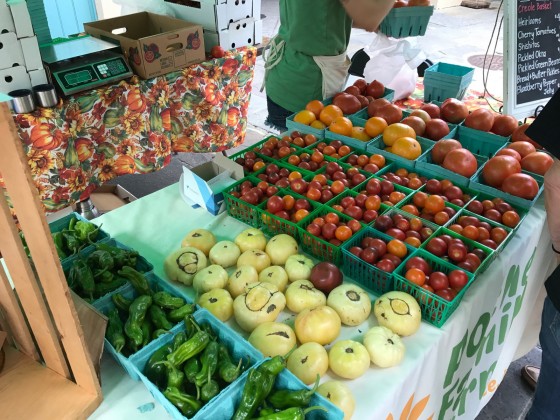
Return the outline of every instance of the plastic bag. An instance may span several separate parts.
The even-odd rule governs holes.
[[[166,4],[164,0],[140,0],[142,1],[134,0],[113,0],[114,3],[121,5],[121,15],[131,14],[145,11],[157,14],[164,15],[168,15],[173,16],[173,14]]]
[[[389,38],[381,33],[376,35],[371,45],[363,50],[371,57],[366,65],[364,71],[364,76],[367,81],[378,80],[387,87],[395,91],[394,100],[402,99],[407,97],[415,90],[417,77],[417,67],[426,59],[426,55],[421,49],[417,42],[405,39],[399,39]]]

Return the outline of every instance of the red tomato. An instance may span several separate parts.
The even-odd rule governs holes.
[[[513,157],[520,162],[521,162],[521,156],[518,152],[513,149],[509,148],[505,148],[498,151],[495,156],[498,156],[505,155]]]
[[[507,147],[512,149],[518,152],[521,156],[523,158],[529,154],[535,152],[536,150],[534,146],[531,143],[523,141],[520,141],[509,144]]]
[[[426,126],[425,130],[424,135],[428,139],[436,141],[441,139],[445,136],[450,133],[449,127],[445,121],[438,118],[434,118],[426,122]]]
[[[458,140],[452,139],[443,139],[436,142],[436,143],[432,149],[431,153],[433,162],[437,164],[442,164],[444,160],[446,155],[452,150],[463,148],[461,144]]]
[[[491,131],[496,134],[507,137],[512,135],[513,131],[518,127],[518,122],[516,118],[510,115],[496,115],[494,119],[494,123],[492,127]]]
[[[459,123],[465,119],[468,115],[468,109],[465,103],[457,99],[453,98],[449,98],[442,104],[441,109],[441,115],[444,120],[451,123],[455,124]]]
[[[502,185],[502,190],[507,193],[523,198],[531,200],[538,194],[539,188],[538,184],[534,178],[529,175],[521,173],[517,173],[509,176],[504,181]]]
[[[484,166],[482,170],[482,173],[485,183],[493,187],[499,188],[507,177],[513,174],[521,172],[521,164],[514,157],[502,155],[503,156],[496,156],[490,159]]]
[[[478,164],[475,157],[471,152],[466,149],[457,149],[451,151],[447,154],[445,158],[442,166],[447,169],[453,172],[457,173],[461,175],[469,178],[474,175],[478,168]]]
[[[464,126],[483,131],[490,131],[493,125],[494,121],[494,115],[492,111],[482,108],[481,108],[474,111],[467,116],[464,122]]]
[[[371,102],[369,103],[368,108],[368,115],[369,117],[373,117],[380,108],[386,105],[390,104],[390,103],[387,99],[383,98],[378,98],[380,99],[375,99]]]
[[[529,154],[524,157],[521,161],[521,166],[524,170],[541,175],[544,175],[553,164],[553,160],[551,156],[546,153],[537,151]]]
[[[383,118],[389,125],[394,123],[398,123],[402,118],[402,110],[397,106],[392,104],[388,104],[383,106],[377,110],[374,116]]]

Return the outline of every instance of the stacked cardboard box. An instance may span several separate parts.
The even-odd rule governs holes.
[[[25,1],[11,1],[0,0],[0,93],[7,93],[19,89],[28,89],[37,85],[47,83],[47,79],[41,58],[38,41],[33,28],[29,11]]]
[[[197,1],[183,0],[166,0],[166,4],[173,12],[177,18],[202,25],[204,30],[205,47],[208,52],[213,46],[220,45],[225,49],[229,49],[260,44],[262,40],[261,0],[201,0]]]

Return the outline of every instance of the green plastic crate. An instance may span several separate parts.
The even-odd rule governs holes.
[[[424,258],[428,263],[433,271],[440,271],[446,274],[456,269],[463,271],[467,274],[469,280],[466,286],[460,290],[452,301],[448,301],[429,291],[409,281],[404,277],[405,273],[405,262],[395,270],[394,276],[394,289],[408,293],[416,299],[420,306],[422,314],[422,318],[427,322],[439,328],[443,326],[457,308],[466,292],[476,278],[473,274],[446,262],[419,248],[411,257],[418,256]]]
[[[456,85],[461,88],[468,87],[472,80],[474,73],[474,68],[470,67],[447,63],[442,62],[438,62],[426,69],[424,76],[424,82],[429,81],[435,81],[439,83],[451,85]]]
[[[520,221],[519,222],[512,230],[517,231],[520,226],[527,215],[528,214],[528,210],[518,206],[511,203],[506,199],[504,201],[512,206],[513,209],[517,212],[520,217]],[[472,198],[480,201],[482,201],[481,202],[485,200],[492,200],[497,197],[481,192],[476,192],[476,197]]]
[[[469,252],[476,248],[483,250],[486,255],[487,255],[485,259],[481,261],[481,265],[475,270],[473,274],[478,275],[483,273],[488,267],[493,260],[497,257],[498,253],[494,251],[494,250],[479,243],[466,238],[459,234],[445,227],[441,227],[432,238],[440,236],[445,234],[455,238],[461,239],[465,244]],[[426,248],[428,241],[425,242],[419,247],[429,253]],[[448,263],[453,264],[452,261]]]
[[[353,190],[345,190],[340,194],[336,196],[324,205],[332,209],[332,206],[339,204],[343,198],[350,196],[355,198],[359,193]],[[384,214],[393,207],[388,206],[385,204],[381,203],[379,210],[377,210],[378,215]],[[359,221],[363,224],[370,224],[374,222],[365,223],[367,222],[361,220]]]
[[[323,206],[298,223],[299,236],[303,250],[323,261],[328,261],[338,265],[341,260],[342,254],[341,250],[343,245],[350,240],[364,228],[353,234],[351,238],[340,245],[335,245],[313,235],[306,230],[307,226],[312,223],[314,218],[323,216],[330,212],[336,213],[341,221],[348,222],[351,218],[337,211],[323,205]]]
[[[539,198],[544,189],[544,178],[538,175],[527,172],[522,170],[522,173],[532,176],[537,182],[539,189],[537,194],[534,199],[530,200],[508,194],[496,188],[486,185],[484,182],[482,174],[483,167],[480,167],[476,174],[471,178],[469,186],[472,190],[481,192],[491,196],[501,198],[511,204],[526,210],[529,211]]]
[[[381,239],[387,243],[394,238],[368,226],[356,234],[345,243],[342,248],[342,269],[344,273],[366,288],[378,294],[382,294],[387,292],[393,290],[393,277],[392,273],[386,272],[371,264],[364,261],[349,251],[354,246],[360,246],[362,239],[366,237],[372,237]],[[412,254],[415,249],[406,244],[408,255]]]
[[[406,200],[415,191],[406,187],[396,184],[393,183],[395,191],[397,191],[401,192],[405,194],[405,198],[398,203],[396,204],[399,204]],[[355,187],[352,190],[358,193],[365,190],[368,181],[373,178],[380,180],[378,181],[381,181],[385,180],[381,178],[377,175],[374,175],[374,176]]]
[[[497,227],[503,228],[508,234],[506,238],[502,243],[498,244],[496,249],[494,249],[494,254],[493,258],[495,259],[503,250],[513,237],[515,235],[515,231],[513,229],[502,224],[489,219],[481,215],[471,212],[466,209],[462,209],[457,215],[456,220],[458,221],[461,216],[469,216],[474,217],[481,221],[488,223],[492,228]],[[478,243],[478,241],[474,241]]]
[[[299,243],[299,233],[296,221],[286,220],[267,211],[267,205],[268,199],[259,205],[261,221],[260,228],[267,236],[272,236],[283,233],[287,234],[295,238]],[[311,210],[309,211],[309,215],[313,214],[317,210],[322,207],[322,204],[309,199],[303,196],[290,191],[283,190],[275,195],[282,197],[289,195],[293,196],[296,200],[302,198],[308,200],[311,206]]]
[[[365,151],[367,145],[371,140],[371,139],[367,141],[363,141],[336,133],[334,133],[327,128],[325,133],[326,139],[334,140],[338,140],[347,145],[350,146],[356,150]],[[358,127],[362,127],[364,125],[354,124],[354,126]]]
[[[433,15],[434,6],[415,6],[413,7],[393,8],[380,24],[379,31],[387,36],[395,38],[401,38],[419,36],[424,36],[431,16]]]
[[[476,175],[476,172],[472,177],[468,178],[448,170],[437,164],[433,163],[431,153],[424,153],[416,162],[416,167],[438,176],[451,180],[456,185],[462,187],[468,187],[475,191],[476,189],[469,185],[471,181]],[[487,157],[474,154],[475,159],[476,158],[478,167],[477,171],[488,161]]]
[[[286,126],[288,130],[296,130],[302,133],[307,134],[311,134],[315,135],[319,139],[325,139],[325,129],[319,129],[303,124],[294,121],[295,113],[286,118]]]
[[[255,187],[260,181],[260,179],[252,177],[245,177],[234,184],[223,193],[227,214],[236,219],[253,227],[258,228],[261,226],[261,219],[260,215],[261,211],[258,205],[253,205],[244,201],[239,198],[232,195],[232,192],[240,192],[241,184],[247,180],[252,182]]]
[[[380,135],[367,144],[366,150],[371,153],[377,153],[382,155],[396,163],[401,163],[414,162],[415,167],[417,163],[424,156],[428,155],[435,144],[435,142],[431,140],[421,137],[416,138],[421,147],[422,151],[421,155],[415,160],[410,160],[390,152],[384,151],[385,145],[383,141],[382,135]]]
[[[454,129],[450,138],[457,140],[461,143],[463,147],[475,154],[489,158],[492,157],[509,142],[509,137],[500,136],[495,134],[474,129],[460,125]]]
[[[462,208],[451,203],[447,202],[445,202],[445,206],[448,207],[452,208],[455,212],[454,216],[450,218],[448,222],[443,225],[443,227],[446,227],[450,225],[456,217],[458,213]],[[417,191],[413,191],[413,193],[408,196],[403,200],[397,204],[396,208],[400,209],[405,213],[410,214],[402,209],[404,206],[411,203],[414,195]],[[417,216],[414,217],[418,217],[424,222],[431,223],[433,223],[427,220],[426,220],[421,217]],[[419,191],[422,190],[423,186]]]
[[[395,214],[399,214],[409,221],[414,218],[421,219],[423,226],[432,229],[433,233],[427,239],[423,241],[421,239],[421,243],[425,242],[435,235],[436,231],[440,228],[440,226],[432,222],[427,221],[419,217],[406,212],[396,207],[392,207],[384,214],[391,217]]]
[[[302,175],[308,175],[317,171],[321,169],[320,167],[315,170],[301,168],[288,163],[289,155],[281,159],[278,163],[285,167],[286,167],[293,171],[296,170],[302,172]],[[311,147],[307,148],[302,148],[304,149],[299,148],[294,154],[299,156],[303,153],[309,153],[311,156],[316,147]],[[330,157],[331,156],[324,155],[324,160],[328,162],[334,162],[338,160]]]
[[[455,98],[461,100],[467,92],[468,86],[463,88],[455,86],[450,86],[442,84],[437,82],[429,81],[424,81],[424,102],[439,101],[443,101],[449,98]]]

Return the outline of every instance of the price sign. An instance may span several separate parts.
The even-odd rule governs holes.
[[[536,110],[540,105],[544,105],[560,87],[560,0],[517,0],[507,2],[505,34],[504,40],[506,44],[504,50],[506,67],[504,71],[504,111],[519,118],[534,115]]]

